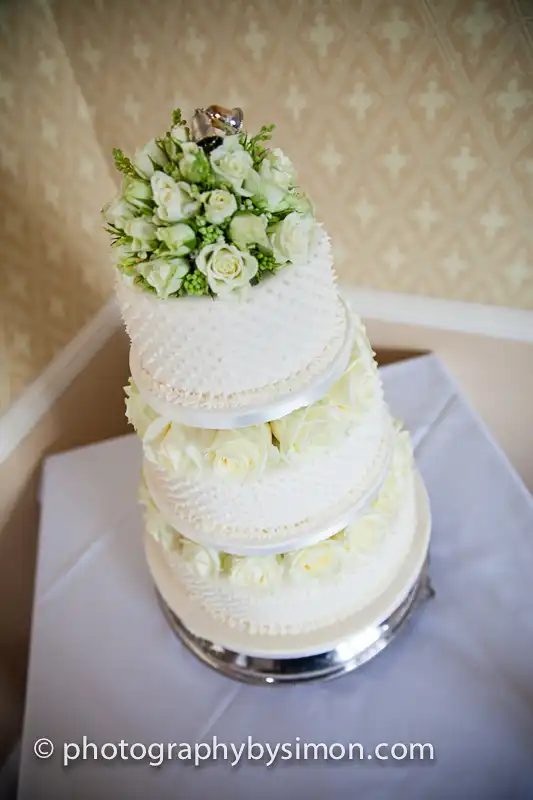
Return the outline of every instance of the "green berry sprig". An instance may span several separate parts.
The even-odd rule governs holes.
[[[195,269],[186,275],[183,281],[183,287],[186,293],[190,295],[196,295],[200,296],[209,294],[209,289],[207,279],[205,275],[197,269]]]
[[[258,262],[258,273],[263,274],[267,272],[275,273],[279,265],[276,261],[275,256],[271,253],[267,253],[263,251],[259,250],[255,250],[253,254]]]
[[[169,163],[165,165],[162,169],[164,172],[176,181],[181,181],[181,174],[179,168],[175,162],[169,161]]]
[[[215,225],[207,224],[199,228],[198,232],[204,246],[225,241],[224,230],[220,225]]]

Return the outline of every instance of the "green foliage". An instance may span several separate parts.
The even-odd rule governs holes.
[[[181,180],[181,174],[179,168],[176,163],[171,161],[163,167],[163,171],[172,178],[176,181]]]
[[[293,211],[293,207],[291,207],[278,211],[272,212],[268,212],[269,225],[273,225],[281,221]]]
[[[111,224],[107,223],[104,229],[112,238],[111,244],[114,246],[120,243],[120,239],[124,236],[122,230]]]
[[[117,263],[117,268],[124,274],[130,277],[135,277],[138,271],[139,265],[143,260],[136,255],[132,253],[131,255],[123,258]]]
[[[169,131],[163,138],[156,140],[159,146],[168,158],[172,161],[177,161],[181,154],[181,150],[176,143],[171,137]]]
[[[139,176],[130,159],[124,155],[123,151],[117,148],[113,148],[113,154],[114,162],[117,170],[130,177],[138,178]]]
[[[149,293],[157,295],[157,290],[150,284],[146,280],[142,275],[137,275],[134,279],[134,284],[138,286]]]
[[[268,149],[262,146],[262,143],[269,141],[272,137],[272,132],[275,128],[274,124],[268,126],[262,126],[259,132],[254,136],[249,138],[246,133],[241,133],[239,136],[239,140],[244,149],[248,151],[252,158],[256,168],[260,165]]]
[[[178,108],[173,110],[172,115],[172,119],[173,125],[179,125],[186,124],[186,120],[182,117],[182,114],[181,109]]]

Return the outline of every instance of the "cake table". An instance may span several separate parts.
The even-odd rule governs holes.
[[[144,556],[141,518],[135,496],[141,462],[138,440],[133,435],[48,458],[43,471],[41,530],[19,792],[20,800],[142,798],[298,798],[348,797],[383,798],[525,798],[533,796],[533,624],[531,582],[533,571],[533,500],[435,356],[426,356],[383,368],[387,401],[413,435],[417,463],[431,498],[433,521],[430,570],[437,597],[414,617],[408,629],[374,661],[340,681],[272,689],[236,683],[200,664],[176,639],[159,610]],[[291,758],[257,759],[258,747],[232,767],[222,749],[198,765],[177,755],[185,746],[222,744],[249,747],[250,742],[286,746]],[[401,755],[413,743],[431,744],[434,757],[421,761],[377,756],[394,750]],[[153,743],[177,745],[158,767],[140,754]],[[298,758],[301,743],[319,744],[317,760]],[[364,749],[362,760],[347,758],[350,742]],[[65,743],[71,763],[63,766]]]

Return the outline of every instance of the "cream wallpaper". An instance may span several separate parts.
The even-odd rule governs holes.
[[[113,286],[107,240],[100,227],[99,209],[117,181],[109,156],[114,145],[130,151],[167,128],[170,109],[179,105],[188,114],[195,106],[213,103],[244,107],[246,126],[277,122],[275,142],[289,152],[333,239],[338,270],[343,280],[374,289],[533,309],[533,0],[163,0],[1,0],[0,13],[0,136],[2,260],[0,342],[3,371],[0,383],[0,407],[6,408],[106,301]]]

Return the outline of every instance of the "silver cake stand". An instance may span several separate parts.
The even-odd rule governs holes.
[[[389,616],[378,625],[358,632],[353,638],[348,638],[331,650],[310,656],[293,658],[268,658],[252,656],[230,650],[192,634],[169,606],[156,588],[156,593],[162,610],[171,628],[184,645],[201,661],[219,673],[238,681],[256,685],[275,685],[325,681],[346,675],[372,659],[391,643],[412,618],[416,610],[435,594],[428,573],[428,560],[426,559],[418,578],[403,600]]]
[[[245,631],[218,620],[186,591],[166,559],[164,548],[149,534],[145,533],[145,553],[160,605],[171,628],[185,647],[204,663],[221,674],[244,683],[260,685],[289,684],[329,680],[346,674],[358,668],[383,651],[408,624],[415,614],[434,594],[428,574],[428,559],[431,524],[429,500],[421,476],[417,473],[415,478],[416,526],[410,546],[393,578],[375,598],[346,618],[314,631],[275,636]]]

